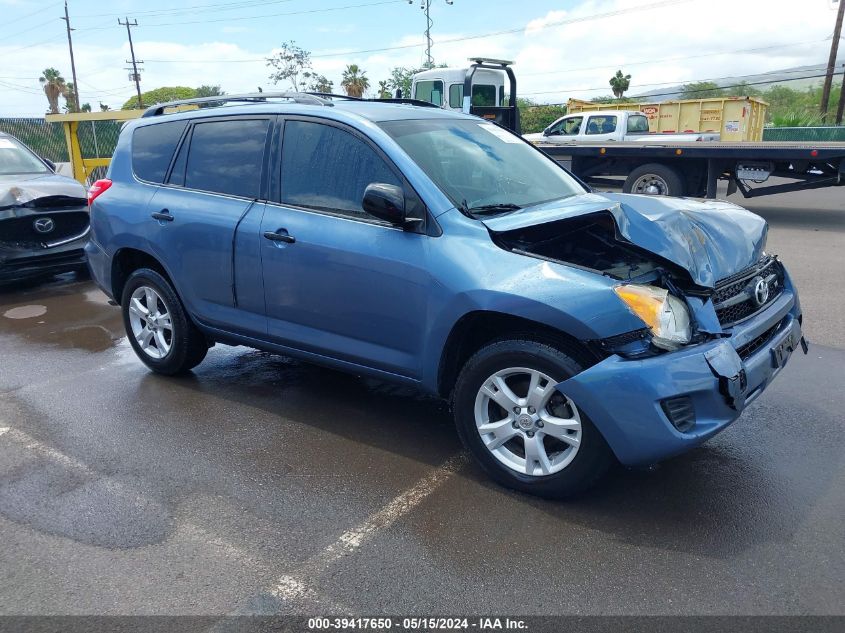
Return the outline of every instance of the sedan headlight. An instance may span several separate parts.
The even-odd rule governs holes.
[[[684,302],[672,295],[665,289],[648,285],[629,284],[617,286],[613,289],[620,298],[651,330],[653,337],[652,341],[655,346],[667,350],[673,350],[691,341],[691,330],[689,313]]]

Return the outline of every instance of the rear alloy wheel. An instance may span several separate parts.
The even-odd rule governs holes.
[[[150,269],[138,269],[130,275],[123,290],[121,304],[125,328],[131,345],[140,359],[155,372],[167,375],[183,373],[193,368],[202,361],[208,350],[208,342],[205,337],[191,321],[169,281],[158,272]]]
[[[453,392],[452,406],[458,432],[463,442],[490,476],[504,485],[525,492],[551,498],[567,497],[587,489],[605,473],[614,460],[607,443],[586,414],[573,400],[556,388],[558,384],[581,372],[583,367],[571,356],[559,349],[538,341],[513,339],[491,343],[477,352],[461,370]]]

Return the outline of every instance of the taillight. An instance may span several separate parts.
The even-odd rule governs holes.
[[[94,182],[88,190],[87,200],[89,207],[96,198],[111,187],[112,183],[111,179],[101,179]]]

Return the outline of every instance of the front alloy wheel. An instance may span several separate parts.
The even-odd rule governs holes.
[[[580,373],[590,359],[583,350],[565,351],[547,343],[526,338],[495,340],[478,350],[463,366],[455,383],[451,403],[458,433],[463,443],[489,475],[503,485],[528,493],[551,498],[560,498],[579,493],[593,485],[613,464],[613,455],[608,445],[585,411],[557,388],[559,384]]]
[[[571,463],[578,451],[581,442],[582,426],[579,411],[572,401],[555,389],[555,381],[547,375],[535,369],[516,367],[498,371],[488,378],[479,390],[475,402],[475,420],[481,440],[495,458],[509,468],[521,474],[532,476],[550,475],[561,471]]]

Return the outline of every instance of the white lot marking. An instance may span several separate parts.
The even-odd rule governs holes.
[[[316,576],[342,557],[352,554],[379,531],[387,528],[400,518],[410,512],[449,478],[467,460],[462,454],[450,458],[442,465],[423,478],[415,485],[398,496],[357,526],[341,534],[339,538],[325,549],[303,563],[297,571],[280,577],[270,592],[280,598],[290,601],[295,601],[315,594],[314,590],[309,586],[306,579]]]
[[[37,454],[51,459],[65,466],[81,470],[89,473],[93,472],[88,466],[69,456],[40,442],[34,438],[23,432],[10,427],[5,427],[0,430],[0,435],[6,435],[10,438],[24,445],[25,448]]]
[[[0,427],[0,437],[11,429],[8,427]]]

